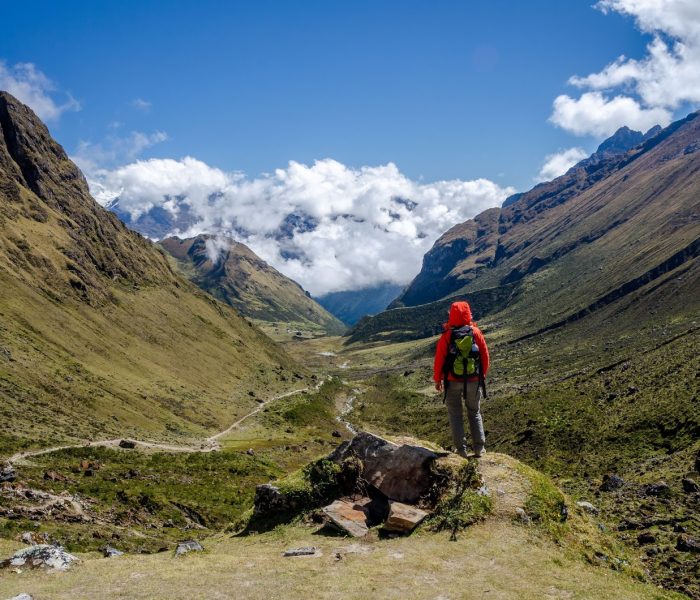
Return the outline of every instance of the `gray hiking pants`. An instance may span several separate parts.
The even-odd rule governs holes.
[[[462,403],[464,386],[462,382],[447,382],[445,402],[447,407],[453,441],[456,451],[466,450],[466,444]],[[482,389],[478,382],[467,382],[467,392],[465,401],[473,447],[475,451],[484,449],[485,444],[485,437],[480,409],[480,403],[482,396]]]

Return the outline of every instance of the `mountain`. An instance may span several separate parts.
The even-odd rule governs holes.
[[[140,235],[127,229],[118,218],[98,205],[91,197],[84,177],[33,112],[9,94],[0,91],[0,398],[0,450],[34,444],[43,439],[58,441],[88,438],[98,435],[157,435],[161,440],[208,432],[225,425],[255,404],[248,390],[279,387],[277,371],[293,364],[284,352],[231,308],[210,297],[173,271],[164,252]]]
[[[232,306],[245,316],[262,321],[291,323],[294,328],[305,327],[320,329],[329,334],[340,334],[345,330],[345,326],[309,296],[300,285],[283,275],[260,258],[248,247],[229,238],[202,235],[185,240],[173,237],[162,240],[159,244],[176,259],[182,270],[194,283],[220,300]]]
[[[657,135],[661,130],[661,126],[657,125],[650,129],[645,133],[638,131],[632,130],[626,126],[621,127],[610,137],[603,141],[592,155],[573,166],[567,174],[572,170],[586,169],[593,170],[592,167],[609,159],[613,159],[618,155],[624,154],[636,146]],[[517,201],[524,194],[518,193],[507,198],[503,203],[502,208],[508,207]]]
[[[413,306],[430,302],[458,293],[514,284],[538,272],[551,271],[558,265],[568,265],[561,282],[569,284],[542,301],[557,311],[578,306],[583,298],[577,293],[581,288],[592,302],[598,294],[609,293],[623,285],[635,273],[640,276],[687,250],[691,259],[697,234],[695,172],[698,160],[698,112],[689,117],[670,126],[627,152],[614,153],[598,161],[584,160],[564,175],[522,194],[510,205],[485,211],[473,219],[454,227],[440,238],[426,255],[420,273],[392,306]]]
[[[317,302],[342,321],[348,325],[353,325],[364,316],[377,314],[387,308],[391,302],[402,292],[404,286],[388,283],[361,289],[329,293],[316,298]]]

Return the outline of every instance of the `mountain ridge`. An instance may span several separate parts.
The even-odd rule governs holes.
[[[285,276],[260,258],[247,246],[234,240],[220,236],[199,235],[193,238],[183,239],[172,237],[161,240],[158,244],[177,260],[183,271],[194,283],[220,300],[232,306],[245,316],[263,321],[295,323],[295,326],[320,329],[330,334],[344,333],[345,326],[308,295],[298,283]]]

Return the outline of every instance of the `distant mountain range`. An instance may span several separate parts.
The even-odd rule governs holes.
[[[183,240],[176,237],[167,238],[158,243],[175,258],[182,272],[198,286],[235,308],[242,314],[251,318],[271,322],[286,322],[295,327],[310,327],[331,334],[341,334],[346,326],[310,297],[299,285],[270,266],[245,245],[226,237],[201,235],[193,238]]]
[[[379,285],[361,289],[329,293],[316,298],[317,302],[342,321],[348,325],[353,325],[363,317],[374,315],[386,309],[389,305],[403,290],[403,286],[389,283]]]

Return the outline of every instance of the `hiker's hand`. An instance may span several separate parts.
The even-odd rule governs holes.
[[[443,385],[442,381],[436,381],[435,384],[435,388],[437,392],[441,392],[443,389]]]

